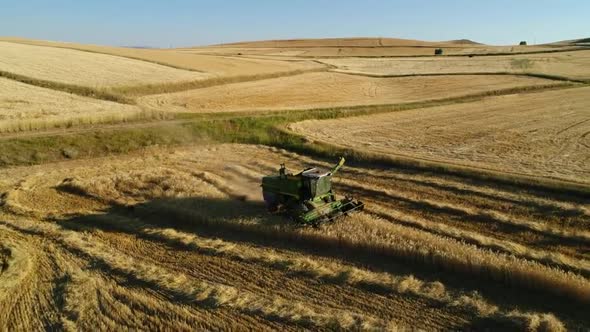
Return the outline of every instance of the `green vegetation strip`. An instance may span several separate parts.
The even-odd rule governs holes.
[[[444,174],[504,185],[526,186],[540,190],[586,197],[590,197],[590,186],[566,181],[504,173],[423,160],[361,152],[352,149],[339,147],[320,142],[311,142],[306,138],[285,130],[286,124],[311,119],[318,120],[392,112],[478,101],[487,97],[517,93],[530,93],[555,89],[573,88],[585,85],[569,83],[560,83],[542,86],[535,86],[498,90],[458,97],[400,104],[263,112],[206,114],[185,114],[176,116],[183,121],[154,123],[151,127],[125,127],[97,130],[69,135],[61,135],[8,139],[0,141],[0,166],[36,164],[59,160],[102,156],[112,154],[125,153],[151,146],[172,146],[203,142],[213,142],[259,144],[273,146],[308,155],[324,158],[332,158],[342,155],[348,157],[350,162],[369,167],[390,167],[414,171]]]
[[[23,83],[49,89],[75,94],[81,96],[121,103],[126,104],[135,104],[134,100],[130,99],[118,94],[110,92],[105,89],[99,89],[88,87],[51,81],[38,79],[33,78],[0,70],[0,77],[9,79]]]

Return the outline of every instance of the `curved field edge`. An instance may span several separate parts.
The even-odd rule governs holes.
[[[119,87],[97,88],[34,78],[22,75],[0,70],[0,77],[9,79],[31,85],[55,90],[70,93],[81,96],[133,105],[136,104],[135,97],[155,94],[177,92],[195,89],[205,88],[220,85],[247,82],[283,77],[294,76],[306,73],[327,71],[327,68],[313,68],[315,69],[296,70],[264,74],[236,76],[220,77],[190,81],[155,84],[136,85]]]
[[[144,57],[139,57],[128,55],[122,55],[112,51],[110,52],[107,50],[96,50],[78,46],[76,44],[62,45],[58,44],[61,42],[44,41],[38,40],[31,40],[15,38],[0,38],[0,41],[4,41],[21,44],[36,46],[49,47],[53,48],[74,50],[84,52],[96,54],[103,54],[123,58],[147,62],[169,67],[171,68],[197,72],[204,73],[204,72],[196,69],[184,66],[175,65],[168,62],[164,62],[151,59],[147,59]],[[91,47],[95,45],[87,45]],[[102,47],[97,45],[95,47]]]
[[[120,94],[114,93],[106,89],[102,89],[52,81],[39,79],[0,70],[0,77],[1,77],[27,84],[40,87],[69,93],[81,96],[110,101],[125,104],[135,104],[135,101]]]
[[[465,72],[437,73],[404,74],[375,74],[351,71],[336,69],[333,68],[328,71],[342,74],[367,77],[376,78],[389,78],[431,76],[451,76],[474,75],[480,75],[484,76],[493,75],[521,76],[526,77],[540,78],[544,79],[567,82],[588,84],[590,83],[590,79],[578,79],[565,76],[555,75],[542,73],[528,72],[521,73],[517,72],[502,71],[496,72]]]
[[[96,54],[102,54],[146,62],[160,65],[176,69],[180,69],[190,71],[201,73],[208,73],[208,71],[199,69],[186,65],[177,64],[172,61],[166,61],[154,59],[154,56],[145,55],[143,56],[137,56],[120,52],[123,51],[136,51],[140,52],[143,49],[137,49],[124,47],[96,45],[79,44],[55,41],[34,40],[30,39],[10,38],[0,38],[0,41],[36,46],[53,48],[74,50]],[[174,54],[178,49],[168,49],[151,48],[145,49],[149,52],[152,51],[164,52]],[[237,59],[246,59],[249,57],[233,57]],[[274,73],[287,72],[286,70],[279,70]],[[282,62],[292,62],[294,61],[276,60]],[[215,56],[222,58],[227,56],[220,56],[216,54]],[[325,66],[327,65],[316,62],[317,64]],[[298,61],[306,61],[308,60],[302,59]],[[207,54],[198,54],[202,56]],[[261,60],[265,59],[257,59]]]
[[[271,73],[250,75],[217,77],[207,79],[184,82],[154,84],[138,85],[123,87],[118,87],[111,89],[116,93],[135,97],[155,94],[179,92],[184,91],[204,88],[227,84],[249,82],[284,77],[300,75],[305,73],[320,72],[327,71],[327,67],[323,68],[303,69]]]
[[[573,194],[583,197],[590,197],[590,185],[576,182],[544,177],[537,177],[524,174],[504,172],[437,161],[391,154],[387,155],[363,151],[325,142],[314,141],[311,145],[305,136],[294,132],[285,127],[276,127],[278,134],[287,136],[290,141],[301,142],[290,148],[297,152],[329,158],[344,156],[354,162],[365,164],[369,163],[375,166],[395,167],[418,171],[438,173],[509,185],[526,186],[531,188],[549,192]]]

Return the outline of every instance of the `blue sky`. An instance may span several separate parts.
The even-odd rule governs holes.
[[[0,5],[0,36],[15,36],[42,39],[112,45],[174,47],[249,40],[364,36],[393,37],[427,40],[445,40],[465,38],[491,44],[512,44],[522,40],[539,43],[590,36],[590,0],[408,0],[404,1],[366,0],[293,0],[207,1],[171,0],[167,1],[113,0],[92,1],[72,0],[1,0]]]

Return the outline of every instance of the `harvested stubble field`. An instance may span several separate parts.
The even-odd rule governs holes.
[[[99,87],[124,86],[153,83],[160,83],[197,80],[209,77],[208,75],[201,73],[181,70],[143,61],[139,61],[127,58],[60,48],[37,46],[6,42],[0,42],[0,70],[37,79],[84,86]]]
[[[371,206],[370,210],[319,230],[299,229],[285,224],[283,218],[268,215],[259,199],[258,178],[285,160],[293,168],[305,165],[329,166],[323,162],[263,146],[213,145],[174,149],[149,149],[133,155],[1,170],[2,214],[0,237],[7,266],[1,276],[0,299],[2,328],[31,330],[45,327],[83,329],[114,329],[122,325],[132,328],[229,329],[247,325],[260,330],[357,328],[400,329],[419,326],[426,329],[469,329],[487,327],[506,329],[558,330],[581,327],[588,323],[585,308],[590,298],[590,282],[582,275],[589,257],[570,251],[588,252],[587,243],[566,239],[555,245],[550,230],[571,230],[571,223],[590,224],[589,202],[482,183],[467,183],[462,179],[394,170],[384,170],[348,167],[336,184],[339,192],[357,195]],[[510,223],[513,218],[547,226],[547,231],[534,232]],[[484,218],[463,211],[478,211],[483,207],[491,214]],[[397,213],[389,215],[378,212],[388,209]],[[568,224],[558,214],[568,215]],[[543,221],[531,217],[543,214]]]
[[[321,62],[337,67],[335,71],[379,76],[398,75],[417,75],[471,73],[526,73],[543,74],[583,80],[590,79],[590,51],[585,50],[579,51],[551,53],[545,54],[534,54],[507,56],[465,57],[447,57],[439,58],[435,57],[415,58],[365,59],[354,58],[332,59],[322,59]]]
[[[137,99],[139,104],[148,108],[176,112],[223,112],[322,108],[362,105],[390,104],[460,96],[519,87],[546,85],[556,83],[550,80],[536,78],[500,75],[481,76],[423,77],[388,78],[374,78],[325,72],[319,72],[265,80],[224,85],[201,89],[190,90],[176,93],[152,95]]]
[[[132,120],[146,117],[146,113],[136,106],[122,104],[90,98],[81,97],[63,92],[38,87],[6,79],[0,77],[0,133],[22,131],[48,129],[59,127],[68,127],[80,124],[92,124],[118,122]]]
[[[369,116],[320,121],[311,120],[289,125],[289,128],[314,140],[323,141],[360,150],[463,165],[542,177],[548,177],[586,183],[590,183],[590,88],[582,87],[549,92],[492,97],[476,102]]]
[[[45,41],[14,38],[0,38],[2,40],[23,44],[78,50],[93,53],[106,54],[157,63],[182,69],[194,71],[196,76],[199,72],[208,77],[228,77],[275,74],[303,70],[313,69],[323,67],[317,63],[309,61],[290,62],[282,61],[253,59],[234,57],[225,57],[191,54],[174,49],[151,49],[116,47]]]

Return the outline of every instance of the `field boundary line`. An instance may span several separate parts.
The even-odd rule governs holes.
[[[476,57],[499,56],[507,56],[524,55],[535,54],[554,53],[569,52],[590,50],[590,47],[586,46],[576,46],[570,49],[546,50],[523,52],[507,52],[471,54],[453,54],[433,55],[435,54],[427,55],[422,54],[414,55],[362,55],[340,56],[329,55],[325,56],[301,55],[295,56],[304,59],[332,59],[355,58],[420,58],[429,57],[433,58],[456,57]],[[272,55],[279,57],[284,55]],[[438,47],[430,47],[434,49]]]
[[[112,125],[86,126],[69,131],[55,130],[40,132],[27,132],[0,136],[0,150],[5,151],[4,159],[0,159],[0,166],[39,164],[65,159],[61,151],[64,147],[75,146],[80,153],[77,158],[91,158],[119,151],[127,152],[151,145],[175,146],[215,141],[229,143],[261,144],[326,156],[325,147],[315,146],[311,148],[306,139],[279,131],[274,127],[308,119],[327,119],[383,113],[477,101],[487,97],[512,93],[532,93],[540,90],[572,88],[583,86],[572,83],[560,83],[542,87],[536,87],[532,92],[512,89],[444,99],[398,104],[300,110],[280,111],[266,111],[242,113],[238,112],[230,113],[176,114],[173,120],[123,123]]]
[[[482,98],[518,93],[535,93],[548,90],[571,88],[576,88],[577,85],[566,83],[528,86],[488,91],[462,96],[405,103],[345,106],[326,108],[296,109],[288,110],[246,111],[203,113],[174,113],[175,119],[158,121],[123,123],[112,125],[90,126],[81,126],[77,129],[68,131],[58,130],[53,130],[4,134],[0,133],[0,140],[48,136],[71,135],[95,130],[110,129],[114,130],[142,126],[152,126],[189,123],[202,120],[215,120],[220,121],[243,117],[261,118],[279,116],[286,116],[310,113],[308,117],[295,120],[300,121],[307,119],[317,119],[314,113],[325,112],[342,112],[336,116],[330,118],[340,118],[400,111],[419,108],[425,108],[476,101]],[[148,108],[149,111],[156,112],[156,108]]]
[[[344,156],[353,161],[364,165],[367,164],[401,168],[426,172],[432,172],[508,185],[527,186],[533,189],[558,193],[572,194],[586,198],[590,198],[590,184],[583,183],[548,177],[539,177],[531,175],[513,172],[509,172],[438,161],[424,158],[410,157],[406,155],[392,153],[384,154],[369,152],[363,152],[353,148],[322,141],[315,141],[311,144],[303,144],[294,152],[302,152],[316,156],[332,158],[339,156]],[[309,142],[305,136],[284,128],[275,127],[276,130],[286,135],[293,136],[302,142]]]
[[[136,97],[193,90],[222,85],[249,82],[286,77],[301,75],[306,73],[323,72],[328,71],[329,67],[325,65],[321,68],[305,69],[269,73],[265,74],[220,77],[191,81],[156,84],[150,84],[129,86],[117,87],[112,88],[113,92]]]
[[[11,40],[5,40],[0,38],[0,42],[5,42],[25,45],[43,47],[56,48],[61,49],[78,51],[96,54],[100,54],[123,58],[146,62],[164,66],[172,68],[177,69],[201,73],[207,74],[208,72],[190,68],[186,67],[179,66],[167,63],[154,60],[144,59],[139,57],[129,56],[118,54],[113,53],[113,52],[93,50],[76,47],[71,47],[59,45],[45,45],[33,43],[25,41]],[[106,47],[118,47],[116,46],[89,45],[87,46]],[[120,48],[133,50],[133,48],[125,47],[120,47]],[[152,49],[155,50],[165,51],[168,49]]]
[[[73,94],[84,97],[114,102],[122,104],[134,105],[135,101],[118,94],[110,92],[105,89],[99,89],[71,84],[39,79],[0,70],[0,77],[8,79],[22,83],[39,87]]]
[[[440,73],[425,73],[403,74],[382,74],[384,75],[349,71],[345,71],[338,69],[330,69],[329,72],[331,72],[355,76],[360,76],[374,78],[393,78],[416,77],[443,76],[468,76],[472,75],[477,76],[492,76],[496,75],[509,76],[520,76],[538,78],[576,83],[590,84],[590,79],[576,79],[563,76],[540,73],[529,73],[507,72],[462,72]]]

